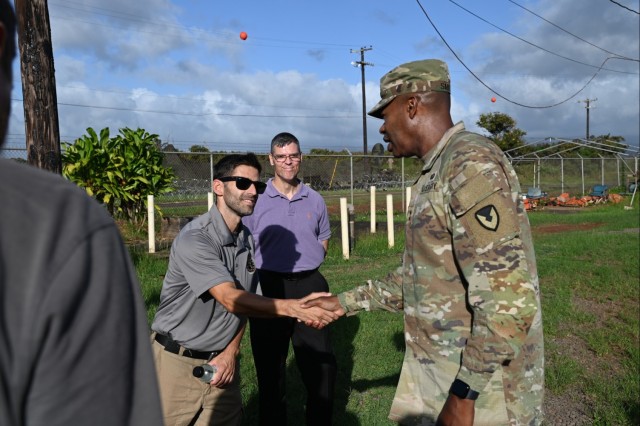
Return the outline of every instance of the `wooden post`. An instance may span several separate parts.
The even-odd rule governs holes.
[[[370,186],[370,232],[375,234],[376,230],[376,187],[374,186]]]
[[[347,202],[347,198],[341,196],[340,201],[341,225],[341,231],[342,251],[344,259],[349,259],[349,242],[348,221]]]
[[[148,195],[148,235],[149,253],[155,253],[155,218],[154,199],[154,195]]]
[[[408,214],[410,202],[411,202],[411,187],[409,186],[410,187],[406,187],[406,200],[405,213]]]
[[[388,194],[386,198],[387,202],[387,220],[388,240],[388,244],[389,248],[394,247],[394,234],[393,211],[393,194]]]

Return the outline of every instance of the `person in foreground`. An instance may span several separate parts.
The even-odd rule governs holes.
[[[308,296],[311,292],[329,292],[329,284],[318,269],[324,261],[331,233],[326,204],[321,195],[303,183],[298,178],[302,156],[298,139],[293,134],[284,132],[277,135],[271,141],[269,160],[274,170],[274,177],[268,181],[264,195],[258,199],[254,213],[243,221],[256,240],[256,261],[263,295],[276,298],[293,299]],[[329,328],[316,329],[290,318],[259,319],[254,317],[250,321],[250,334],[259,387],[260,425],[287,425],[286,388],[286,362],[291,341],[302,380],[307,390],[306,411],[306,425],[331,425],[332,419],[335,379],[337,372],[336,361],[330,341]]]
[[[0,160],[0,355],[0,425],[40,425],[155,426],[162,425],[160,401],[150,345],[146,313],[135,270],[115,224],[105,209],[92,199],[81,189],[57,175],[9,160]],[[0,0],[0,139],[4,142],[9,118],[12,81],[12,64],[15,54],[15,16],[8,0]]]
[[[216,164],[212,186],[217,201],[208,212],[196,218],[183,228],[172,244],[167,272],[162,287],[159,306],[152,325],[153,350],[159,378],[164,417],[166,425],[239,425],[242,419],[242,402],[239,384],[239,366],[236,361],[245,327],[246,316],[269,317],[292,317],[314,327],[321,328],[344,313],[340,308],[335,313],[318,307],[303,309],[300,304],[305,300],[280,300],[259,296],[259,282],[254,260],[254,239],[242,222],[242,218],[252,213],[259,195],[265,191],[266,184],[259,181],[261,166],[254,153],[226,155]],[[210,383],[205,383],[192,376],[193,369],[206,362],[217,369]],[[310,297],[325,296],[331,293],[313,293]]]
[[[424,163],[421,175],[413,186],[406,227],[406,243],[402,266],[385,278],[343,293],[310,301],[307,305],[334,309],[343,308],[348,314],[361,310],[383,309],[393,312],[404,312],[406,354],[389,418],[402,424],[439,425],[538,425],[543,419],[544,366],[542,321],[537,270],[529,222],[519,195],[520,186],[515,172],[500,149],[486,137],[466,131],[462,122],[454,125],[450,115],[450,80],[447,65],[442,61],[430,59],[401,64],[381,78],[381,100],[368,114],[385,120],[379,131],[395,157],[420,157]]]

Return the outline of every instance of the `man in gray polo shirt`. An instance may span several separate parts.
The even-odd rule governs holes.
[[[153,348],[159,379],[165,421],[167,426],[196,424],[239,425],[242,419],[242,406],[239,385],[239,370],[236,360],[246,321],[244,315],[263,317],[290,316],[320,329],[343,313],[326,311],[319,308],[305,309],[300,307],[302,300],[287,300],[271,299],[254,294],[258,289],[258,277],[253,259],[254,239],[240,219],[252,213],[259,194],[263,193],[267,185],[259,181],[261,166],[255,154],[228,154],[215,165],[213,188],[217,203],[206,213],[195,219],[183,228],[172,244],[168,268],[162,288],[159,306],[152,327]],[[216,373],[210,383],[204,383],[192,376],[193,368],[206,362],[215,367]]]

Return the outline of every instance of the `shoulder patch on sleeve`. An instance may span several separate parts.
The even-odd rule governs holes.
[[[481,208],[475,212],[475,216],[479,224],[486,229],[490,231],[495,231],[498,229],[500,222],[500,218],[499,214],[496,209],[493,205],[488,205]]]
[[[450,205],[453,214],[462,226],[469,237],[474,240],[473,245],[478,249],[484,249],[488,247],[502,244],[518,235],[519,228],[516,208],[511,199],[511,193],[502,189],[498,180],[485,173],[479,173],[467,180],[451,194]]]
[[[475,246],[480,249],[486,248],[492,244],[501,244],[512,239],[518,235],[519,231],[517,215],[513,208],[511,203],[498,191],[484,200],[476,206],[466,215],[460,218],[460,222],[463,226],[469,236],[475,240]]]

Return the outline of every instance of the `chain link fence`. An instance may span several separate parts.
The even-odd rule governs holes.
[[[22,162],[26,163],[27,159],[27,152],[26,148],[0,148],[0,158],[9,159],[16,160],[14,161]]]
[[[367,194],[371,186],[376,186],[376,190],[395,193],[399,197],[398,202],[404,204],[404,187],[412,184],[420,173],[422,165],[419,159],[395,159],[389,156],[355,155],[310,155],[304,155],[298,177],[306,184],[323,194],[327,200],[327,205],[334,201],[338,204],[340,196],[350,198],[350,203],[355,204],[355,198],[361,198]],[[174,210],[180,210],[188,214],[192,211],[194,215],[203,212],[207,204],[207,193],[211,191],[211,183],[215,165],[219,159],[228,153],[196,153],[166,152],[164,165],[173,169],[177,177],[174,183],[172,192],[157,198],[157,202],[165,214]],[[261,178],[265,181],[273,176],[273,168],[270,164],[268,154],[257,154],[263,168]]]
[[[538,159],[513,159],[512,163],[519,177],[521,186],[525,192],[528,188],[538,188],[552,196],[556,196],[562,193],[568,193],[573,196],[579,196],[589,194],[595,185],[606,185],[610,188],[616,188],[617,192],[624,193],[630,192],[629,187],[638,180],[638,157],[628,156],[617,156],[612,158],[582,158],[547,157]]]
[[[359,212],[368,212],[370,205],[369,188],[374,185],[380,196],[380,208],[384,207],[383,196],[392,193],[399,212],[405,204],[406,187],[412,185],[420,173],[422,162],[415,158],[396,159],[389,156],[363,155],[310,155],[303,155],[299,176],[302,181],[322,194],[330,208],[339,204],[339,199],[345,197]],[[629,192],[629,187],[638,181],[638,156],[618,156],[612,157],[589,158],[573,157],[515,158],[511,160],[519,176],[522,190],[525,194],[529,188],[538,188],[552,197],[563,193],[578,196],[590,193],[594,185],[606,185],[622,193]],[[203,213],[207,208],[214,166],[227,152],[203,153],[165,152],[164,165],[173,169],[176,176],[171,192],[156,197],[156,201],[165,216],[191,217]],[[26,149],[0,149],[0,157],[26,162]],[[256,154],[264,167],[261,178],[265,181],[273,175],[273,168],[269,162],[268,154]]]
[[[418,158],[395,159],[389,156],[361,155],[311,155],[303,155],[299,176],[302,181],[322,194],[331,210],[331,206],[339,203],[339,198],[346,197],[355,208],[361,203],[360,211],[368,211],[370,200],[368,194],[371,186],[375,186],[377,191],[393,194],[395,203],[399,206],[405,206],[405,188],[412,185],[420,174],[422,163]],[[552,157],[536,159],[513,159],[512,162],[519,176],[523,194],[530,188],[539,188],[552,197],[566,192],[576,196],[588,194],[596,184],[606,185],[623,193],[628,191],[629,185],[636,182],[638,175],[638,156],[618,156],[611,158],[574,158]],[[194,207],[193,214],[199,214],[205,210],[215,163],[227,153],[173,153],[165,153],[165,165],[172,168],[178,177],[174,186],[174,191],[159,198],[158,202],[165,213],[176,207],[188,212],[189,204]],[[273,176],[273,168],[269,163],[268,154],[257,154],[263,167],[261,179],[266,180]]]

